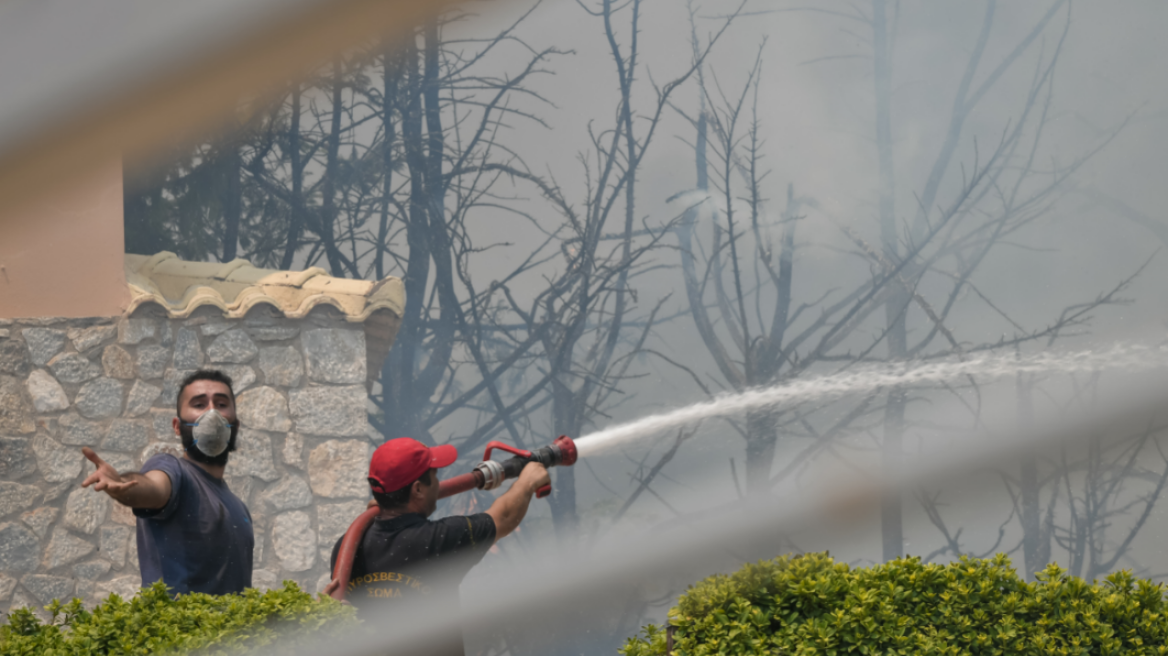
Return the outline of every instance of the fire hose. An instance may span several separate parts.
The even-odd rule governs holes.
[[[529,462],[538,462],[548,468],[556,466],[571,466],[577,461],[577,451],[574,441],[566,436],[559,436],[551,445],[531,451],[521,449],[496,441],[488,442],[482,461],[469,472],[440,481],[438,497],[443,498],[474,489],[491,490],[499,487],[505,480],[516,478]],[[339,601],[344,600],[356,552],[366,531],[380,512],[380,507],[373,506],[361,514],[350,526],[343,537],[334,568],[332,580],[342,583],[330,595]],[[499,462],[491,460],[492,451],[496,449],[513,454],[512,458]],[[552,486],[546,485],[537,490],[536,497],[543,498],[550,494]]]

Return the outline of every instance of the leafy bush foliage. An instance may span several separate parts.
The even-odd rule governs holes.
[[[821,553],[749,564],[730,576],[718,575],[691,586],[668,616],[674,631],[674,654],[688,656],[755,654],[825,655],[848,654],[979,655],[1140,655],[1168,654],[1168,618],[1163,585],[1136,579],[1127,571],[1113,574],[1101,583],[1090,584],[1051,565],[1031,584],[1020,579],[1003,554],[987,560],[965,558],[947,565],[925,564],[918,558],[906,558],[867,568],[854,569]],[[665,655],[666,630],[651,624],[619,650],[626,656]]]
[[[199,653],[216,654],[258,652],[260,648],[297,630],[318,631],[336,635],[357,625],[353,608],[328,598],[320,600],[301,590],[290,580],[281,589],[264,592],[254,589],[231,595],[188,594],[172,599],[160,581],[127,602],[114,594],[91,611],[85,610],[78,598],[65,605],[55,601],[46,608],[52,615],[51,620],[43,625],[30,609],[18,609],[9,614],[9,625],[0,627],[0,656],[50,656],[131,655],[184,652],[195,649],[206,649]]]

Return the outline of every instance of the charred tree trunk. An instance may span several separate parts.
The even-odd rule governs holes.
[[[693,236],[703,203],[696,203],[687,209],[677,229],[682,269],[690,312],[700,336],[722,374],[735,389],[740,389],[745,383],[741,373],[714,331],[714,325],[707,312],[702,296],[703,284],[698,272]],[[695,144],[695,155],[697,179],[696,189],[703,194],[709,194],[708,151],[708,119],[703,102],[702,110],[697,120],[697,136]]]
[[[1034,581],[1037,573],[1043,570],[1049,561],[1051,553],[1050,534],[1043,525],[1040,498],[1041,487],[1036,456],[1028,453],[1021,458],[1020,469],[1021,522],[1023,531],[1023,548],[1026,580]],[[1017,394],[1019,430],[1021,434],[1029,434],[1033,426],[1033,403],[1030,384],[1020,374],[1017,378]]]
[[[425,180],[426,165],[421,98],[421,73],[418,69],[418,52],[415,44],[409,42],[402,56],[402,76],[407,81],[402,107],[401,126],[404,154],[410,181],[406,235],[408,254],[405,273],[402,278],[406,299],[401,326],[383,370],[383,405],[386,438],[409,436],[432,443],[420,420],[420,407],[428,399],[414,383],[422,350],[422,326],[425,316],[427,282],[430,274],[430,261]]]
[[[301,85],[297,83],[292,92],[290,118],[288,132],[288,147],[291,170],[291,184],[290,213],[285,249],[281,262],[280,268],[286,270],[291,268],[295,254],[299,246],[299,242],[304,220],[305,206],[303,194],[304,163],[302,159],[300,126],[301,120]]]
[[[239,141],[233,138],[225,147],[221,155],[223,179],[221,205],[224,224],[222,262],[228,262],[237,258],[239,234],[242,211],[242,161]]]
[[[876,137],[879,173],[879,216],[883,253],[886,263],[899,264],[898,234],[894,203],[895,185],[891,127],[891,47],[889,40],[885,0],[874,0],[873,5],[876,117]],[[902,455],[906,396],[903,390],[892,390],[889,394],[884,421],[883,464],[894,470],[900,466]],[[910,298],[908,290],[896,285],[885,306],[889,360],[903,359],[907,353],[907,334],[905,316]],[[887,561],[904,556],[903,543],[902,499],[897,495],[891,495],[882,502],[882,533],[883,559]]]
[[[559,467],[554,474],[554,492],[548,499],[551,505],[553,523],[558,537],[565,540],[571,540],[577,535],[578,517],[574,467]],[[556,433],[578,438],[581,428],[576,395],[572,389],[569,376],[565,376],[560,380],[553,382],[553,415],[555,419]]]
[[[383,89],[381,114],[383,134],[382,153],[383,176],[382,181],[382,194],[379,211],[378,240],[375,255],[375,273],[378,280],[385,278],[385,255],[388,248],[390,217],[390,209],[393,192],[393,154],[397,136],[394,120],[394,113],[398,95],[398,81],[400,74],[400,66],[394,45],[387,42],[386,52],[383,56]]]
[[[440,68],[439,53],[440,39],[437,18],[432,18],[426,22],[424,34],[423,73],[421,90],[426,131],[426,151],[424,185],[426,216],[428,220],[427,237],[434,270],[439,308],[437,323],[434,327],[426,367],[421,370],[415,383],[425,394],[424,399],[429,399],[440,383],[452,353],[459,325],[460,307],[454,284],[453,252],[445,208],[447,184],[444,175],[445,143],[440,94]]]
[[[326,156],[325,171],[322,183],[322,197],[318,231],[332,274],[338,277],[344,277],[348,274],[335,240],[334,229],[338,212],[336,197],[342,117],[344,110],[343,90],[344,86],[342,63],[338,60],[333,60],[332,77],[330,124],[326,144]]]
[[[425,24],[422,70],[422,84],[418,87],[423,101],[423,116],[425,123],[425,159],[420,163],[424,168],[421,206],[423,210],[418,227],[424,229],[434,275],[434,284],[437,288],[438,319],[430,334],[425,367],[419,370],[412,384],[416,387],[417,413],[423,412],[442,380],[454,349],[454,341],[458,332],[459,302],[454,286],[453,248],[451,244],[450,226],[446,224],[446,182],[443,170],[446,144],[442,120],[442,100],[439,96],[441,84],[438,51],[440,42],[437,19],[431,19]],[[428,307],[423,315],[426,319],[433,320],[433,309]]]
[[[770,489],[770,476],[775,453],[777,437],[773,418],[770,413],[752,413],[747,416],[746,475],[746,488],[748,493],[763,493]]]
[[[423,50],[419,52],[416,43],[409,44],[401,58],[401,70],[408,70],[409,79],[401,109],[401,135],[410,183],[406,230],[409,253],[403,282],[406,294],[406,307],[396,342],[383,369],[383,382],[383,407],[386,437],[408,435],[425,442],[435,443],[423,420],[431,398],[447,371],[458,330],[459,303],[454,285],[453,252],[445,210],[446,181],[444,176],[445,144],[442,120],[441,95],[440,38],[437,20],[432,18],[423,28]],[[436,294],[427,294],[432,273]],[[433,303],[439,304],[435,318]]]

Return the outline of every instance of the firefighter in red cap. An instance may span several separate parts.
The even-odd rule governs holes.
[[[380,513],[365,534],[354,557],[350,580],[336,584],[347,585],[346,597],[363,614],[383,604],[423,606],[439,612],[457,608],[458,585],[471,567],[478,563],[495,542],[513,532],[521,522],[536,491],[551,482],[546,467],[536,462],[528,463],[509,489],[483,513],[467,516],[453,516],[431,521],[429,517],[435,512],[439,491],[438,469],[454,464],[458,453],[451,444],[429,448],[411,437],[388,440],[373,453],[367,478]],[[463,654],[461,635],[453,635],[436,649],[428,649],[426,653]],[[334,547],[329,568],[334,570],[343,536]]]

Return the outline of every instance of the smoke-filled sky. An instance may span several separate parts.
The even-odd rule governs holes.
[[[786,185],[819,202],[823,212],[873,238],[877,180],[871,44],[862,23],[784,2],[752,2],[715,47],[705,72],[730,96],[738,95],[760,47],[764,48],[758,103],[772,213],[782,211]],[[1162,174],[1168,92],[1156,81],[1166,56],[1156,34],[1168,11],[1161,3],[1124,3],[1122,10],[1093,3],[1074,3],[1053,90],[1052,110],[1038,166],[1082,157],[1127,121],[1127,125],[1074,177],[1074,188],[1111,195],[1155,219],[1163,201]],[[893,50],[893,133],[900,216],[909,217],[942,141],[964,65],[974,47],[985,11],[984,2],[945,7],[925,2],[901,2]],[[539,110],[551,128],[522,127],[519,150],[534,170],[551,170],[568,190],[581,171],[575,157],[586,148],[589,121],[598,129],[613,124],[616,76],[600,22],[573,2],[545,2],[516,33],[536,49],[553,46],[576,53],[556,59],[547,67],[555,72],[532,85],[557,107]],[[1005,254],[986,278],[1018,295],[1003,302],[1021,313],[1083,298],[1084,291],[1131,272],[1133,261],[1150,256],[1158,244],[1149,231],[1070,193],[1058,209],[1016,241],[1043,252]],[[1040,56],[1051,57],[1069,17],[1064,6],[1017,63],[979,104],[966,125],[956,165],[972,166],[974,141],[985,157],[1005,130],[1017,123]],[[694,184],[693,155],[680,140],[693,141],[692,130],[669,109],[640,179],[644,215],[663,221],[675,215],[662,201]],[[684,71],[692,60],[685,3],[648,2],[642,7],[640,80],[662,84]],[[1046,13],[1051,3],[998,3],[994,25],[975,84],[986,77]],[[700,37],[718,29],[718,17],[735,9],[737,1],[695,3]],[[812,212],[800,236],[812,244],[839,238],[834,223]],[[481,36],[530,5],[517,1],[464,27]],[[676,106],[694,116],[699,94],[692,83],[674,94]],[[637,91],[643,112],[649,108],[654,92],[647,84]],[[813,8],[852,12],[849,3],[827,3]],[[804,257],[827,260],[835,256],[813,247]],[[617,26],[627,38],[627,24]]]
[[[1044,31],[986,95],[968,119],[938,202],[954,194],[963,167],[972,168],[976,149],[984,159],[1006,131],[1019,122],[1036,69],[1054,54],[1067,27],[1054,79],[1049,115],[1034,166],[1038,171],[1094,153],[1068,182],[1051,210],[991,255],[975,281],[999,307],[1028,328],[1048,321],[1065,306],[1089,300],[1130,274],[1162,245],[1151,231],[1097,203],[1097,194],[1113,197],[1156,221],[1166,193],[1161,185],[1168,92],[1156,81],[1165,56],[1155,34],[1168,8],[1152,2],[1124,4],[1122,11],[1093,3],[1060,8]],[[786,185],[816,204],[799,227],[800,261],[814,272],[795,283],[807,295],[829,283],[835,271],[856,266],[855,257],[840,253],[842,224],[875,243],[879,240],[876,224],[877,172],[871,43],[864,24],[852,19],[781,2],[754,2],[716,45],[704,73],[729,97],[739,94],[758,52],[763,47],[758,107],[771,220],[784,210]],[[893,46],[892,116],[898,216],[906,221],[914,214],[931,165],[940,151],[965,63],[975,45],[985,12],[984,2],[956,6],[900,2]],[[575,53],[551,60],[553,74],[532,85],[556,106],[536,109],[551,127],[518,126],[518,150],[535,172],[550,172],[579,201],[584,191],[578,155],[587,148],[589,121],[598,130],[613,124],[616,76],[600,21],[571,1],[542,4],[516,33],[537,49],[553,45]],[[655,226],[675,217],[682,207],[664,199],[694,186],[693,130],[669,108],[640,175],[638,214]],[[640,81],[663,84],[686,69],[691,61],[688,17],[684,3],[648,2],[642,7]],[[1157,335],[1168,308],[1156,292],[1163,265],[1157,259],[1126,295],[1138,301],[1118,311],[1098,313],[1091,332],[1096,337]],[[999,3],[975,85],[983,81],[1047,12],[1050,3]],[[984,307],[972,302],[961,324],[980,328],[986,338],[1013,331]],[[717,29],[718,18],[738,6],[729,1],[695,5],[701,37]],[[529,5],[517,2],[465,25],[466,31],[484,35]],[[674,93],[675,107],[695,116],[699,93],[692,83]],[[645,84],[636,92],[643,112],[650,108],[654,89]],[[848,3],[829,3],[819,8],[853,13]],[[655,292],[673,291],[667,274]],[[681,330],[670,339],[682,340],[694,330]]]
[[[1168,16],[1168,5],[1152,1],[1124,3],[997,3],[982,61],[971,81],[976,90],[1054,7],[1049,22],[980,99],[966,121],[935,205],[948,203],[971,172],[1019,122],[1030,121],[1026,145],[1042,138],[1030,159],[1030,190],[1049,183],[1060,169],[1078,163],[1033,219],[987,256],[949,319],[965,344],[992,342],[1005,335],[1042,329],[1068,308],[1107,293],[1152,257],[1151,264],[1117,296],[1129,302],[1095,309],[1090,322],[1060,336],[1053,348],[1093,348],[1127,340],[1158,344],[1168,317],[1162,282],[1167,272],[1159,236],[1138,220],[1164,223],[1168,92],[1160,81],[1168,52],[1158,35]],[[751,1],[714,47],[703,73],[714,100],[738,97],[762,48],[756,108],[764,160],[765,221],[777,235],[788,184],[805,201],[798,230],[795,295],[806,302],[869,271],[842,229],[878,245],[878,172],[871,30],[855,13],[872,14],[869,3],[799,3]],[[987,3],[890,2],[893,35],[891,120],[897,219],[909,224],[942,146],[966,63],[975,50]],[[550,59],[546,75],[531,84],[551,105],[530,104],[549,127],[517,123],[508,139],[533,171],[554,177],[577,203],[585,191],[579,155],[588,148],[589,121],[597,132],[611,126],[615,115],[615,70],[601,21],[573,2],[560,0],[543,3],[514,33],[534,49],[554,46],[574,53]],[[655,488],[667,502],[643,498],[635,512],[657,519],[701,505],[734,497],[729,459],[742,475],[743,442],[728,426],[709,421],[681,453]],[[700,96],[693,80],[674,94],[639,176],[637,213],[649,226],[662,226],[685,208],[665,199],[694,187],[693,129],[676,110],[696,116]],[[693,60],[686,3],[657,0],[642,3],[637,101],[643,128],[658,86],[684,72]],[[676,355],[716,390],[720,379],[688,316],[676,255],[667,249],[657,256],[667,266],[636,282],[642,306],[669,293],[672,318],[655,332],[652,347]],[[646,378],[624,384],[630,399],[613,411],[612,423],[707,398],[685,374],[652,358],[644,358]],[[580,472],[581,506],[601,517],[631,490],[632,460],[616,455],[591,462],[596,477]],[[958,495],[967,505],[952,511],[978,546],[977,527],[985,528],[989,545],[1009,511],[1009,495],[993,476]],[[913,445],[927,443],[951,427],[976,428],[970,412],[952,398],[939,394],[915,409],[919,423],[911,430]],[[1008,430],[1015,416],[1013,386],[1004,383],[979,391],[984,423]],[[449,30],[484,38],[530,7],[526,2],[490,8],[471,7],[482,15]],[[695,3],[699,38],[706,39],[738,5],[735,1]],[[940,541],[934,529],[910,516],[907,536],[912,554],[930,550]],[[1054,413],[1076,382],[1049,378],[1041,412]],[[498,70],[514,70],[527,60],[527,52],[518,47],[494,62]],[[1031,85],[1057,55],[1052,78],[1026,110]],[[878,535],[873,543],[841,548],[851,558],[878,558]],[[1140,539],[1151,545],[1165,529],[1150,526]],[[629,32],[626,13],[616,31],[627,50]],[[923,283],[922,292],[941,292],[942,282]],[[498,275],[490,261],[483,261],[482,276]],[[793,457],[805,444],[781,444]],[[752,97],[745,105],[744,129],[751,119]],[[925,329],[920,315],[909,331]],[[1023,350],[1047,348],[1045,339]]]

